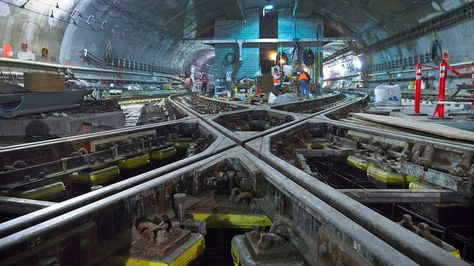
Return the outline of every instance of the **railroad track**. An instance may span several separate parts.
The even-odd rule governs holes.
[[[76,147],[78,143],[89,145],[99,139],[112,144],[109,148],[123,151],[121,155],[136,155],[131,148],[118,149],[113,141],[116,136],[128,136],[123,144],[136,143],[135,151],[145,152],[156,151],[155,146],[147,146],[147,139],[132,137],[154,130],[153,134],[167,137],[174,145],[189,136],[174,136],[183,128],[195,128],[209,139],[200,151],[185,158],[179,158],[174,162],[153,166],[158,168],[110,184],[92,192],[73,197],[0,224],[0,254],[9,254],[0,258],[7,265],[28,261],[43,262],[43,249],[54,250],[66,240],[71,245],[49,256],[61,261],[74,258],[86,264],[119,257],[121,248],[137,240],[136,223],[139,218],[160,215],[172,208],[179,217],[175,199],[179,193],[186,193],[186,214],[197,222],[202,217],[207,217],[207,225],[211,228],[218,227],[221,232],[240,226],[242,235],[232,239],[232,257],[210,251],[207,262],[218,260],[230,261],[245,258],[244,240],[252,242],[252,236],[269,237],[263,228],[273,224],[290,232],[293,240],[280,243],[288,250],[293,250],[295,258],[310,264],[334,264],[342,260],[356,264],[370,265],[391,264],[395,261],[403,265],[427,264],[434,265],[463,265],[464,263],[424,238],[419,237],[374,211],[324,184],[315,177],[296,168],[293,160],[278,156],[277,151],[287,152],[291,145],[284,145],[278,149],[272,147],[288,134],[297,142],[303,145],[308,134],[320,139],[325,136],[317,133],[325,127],[341,138],[352,128],[349,124],[331,121],[330,113],[347,112],[364,107],[368,95],[335,93],[327,97],[269,109],[224,102],[200,96],[174,96],[169,98],[169,102],[188,116],[176,122],[168,122],[83,136],[8,147],[0,149],[3,159],[9,154],[25,154],[41,147],[60,153],[66,143]],[[455,150],[469,150],[473,147],[444,141],[438,149]],[[392,134],[388,131],[373,131],[377,134],[397,139],[414,137],[408,134]],[[203,232],[183,222],[184,229],[196,234]],[[260,225],[263,229],[247,234],[254,224]],[[243,220],[260,217],[258,221],[247,225]],[[352,127],[353,131],[372,132],[370,128],[357,128]],[[86,242],[73,242],[80,234]],[[269,251],[279,247],[269,242]],[[348,140],[340,139],[338,143],[347,144]],[[99,231],[101,238],[93,238]],[[159,152],[170,146],[161,146]],[[301,252],[309,249],[318,252]],[[425,136],[424,141],[434,141]],[[114,221],[122,221],[113,227]],[[306,133],[298,135],[303,128]],[[237,217],[247,217],[241,221]],[[80,228],[75,231],[68,228]]]

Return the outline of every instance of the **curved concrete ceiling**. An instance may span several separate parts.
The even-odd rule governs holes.
[[[49,47],[51,58],[63,63],[81,64],[79,54],[83,48],[100,57],[104,54],[106,45],[111,42],[113,54],[117,57],[131,59],[142,62],[180,70],[192,61],[207,60],[213,48],[204,44],[183,43],[182,38],[212,37],[213,23],[216,18],[225,17],[232,19],[244,19],[244,10],[264,6],[268,0],[143,0],[139,1],[129,0],[0,0],[0,38],[3,42],[12,43],[14,48],[26,40],[36,52],[42,47]],[[317,14],[326,18],[326,29],[337,35],[353,35],[358,37],[364,46],[404,30],[425,20],[460,6],[471,0],[405,0],[391,1],[367,0],[272,0],[277,10],[292,9],[296,6],[294,13],[298,18]]]
[[[321,15],[328,19],[328,25],[343,34],[352,33],[360,37],[364,44],[369,44],[409,28],[432,17],[437,16],[471,1],[472,0],[400,0],[394,1],[366,0],[273,0],[276,10],[287,9],[292,10],[297,2],[295,15],[303,17],[313,14]],[[154,1],[142,1],[138,3],[133,1],[123,1],[123,5],[129,2],[137,8],[144,10],[144,17],[153,18],[153,22],[160,26],[160,28],[176,38],[193,38],[211,28],[214,20],[219,17],[226,16],[235,19],[241,19],[240,6],[243,10],[257,7],[262,8],[269,0],[222,0],[218,1],[208,0],[168,0],[158,2]],[[183,29],[177,32],[176,29]]]

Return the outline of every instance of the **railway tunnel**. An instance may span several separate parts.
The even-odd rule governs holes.
[[[472,41],[474,3],[469,0],[443,0],[431,1],[223,0],[134,1],[126,0],[0,0],[0,257],[1,265],[468,265],[474,263],[474,132],[474,67]]]

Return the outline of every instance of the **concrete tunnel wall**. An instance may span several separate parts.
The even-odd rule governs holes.
[[[2,43],[11,45],[13,53],[13,58],[17,58],[17,52],[20,51],[22,42],[28,43],[29,49],[36,55],[36,59],[40,62],[41,48],[49,48],[49,62],[58,63],[62,39],[68,23],[68,15],[74,8],[74,2],[65,1],[69,4],[61,5],[61,9],[58,9],[53,15],[56,19],[52,18],[45,14],[50,14],[51,10],[50,6],[37,3],[33,3],[26,9],[22,9],[8,4],[4,2],[0,2],[0,25],[3,25],[0,29],[0,39]],[[23,2],[15,1],[19,5]],[[38,13],[36,13],[28,10],[34,10]]]
[[[443,51],[448,51],[450,55],[449,64],[455,64],[473,61],[474,48],[472,44],[474,41],[474,21],[470,21],[466,21],[440,31],[435,34],[428,34],[400,44],[396,46],[363,56],[363,61],[370,62],[373,64],[388,62],[402,58],[406,58],[416,56],[421,54],[430,53],[431,42],[437,39],[440,43]],[[453,90],[456,88],[456,84],[469,83],[471,78],[469,77],[461,79],[447,79],[447,90]],[[376,77],[381,79],[410,77],[414,79],[416,73],[412,72],[393,75],[383,75]],[[438,87],[438,79],[427,82],[427,88],[436,90]],[[408,89],[410,82],[400,82],[399,84],[403,89]],[[423,75],[438,76],[438,71],[432,70]],[[460,71],[470,75],[472,69],[469,67]],[[374,87],[380,84],[373,83],[369,86]],[[413,65],[405,69],[414,69]],[[435,65],[433,63],[428,65]]]
[[[472,44],[474,41],[474,21],[470,20],[465,20],[438,31],[434,33],[430,32],[399,44],[366,54],[359,57],[363,65],[374,65],[388,62],[404,58],[415,57],[422,54],[430,53],[431,42],[437,39],[440,43],[443,51],[448,51],[450,55],[449,63],[454,64],[473,61],[473,56],[474,48]],[[439,1],[441,4],[433,2],[432,13],[419,18],[419,23],[433,17],[444,13],[461,6],[470,1],[456,0],[454,1]],[[376,79],[405,78],[415,78],[415,71],[406,73],[379,75]],[[447,89],[451,90],[456,88],[456,84],[466,83],[470,83],[470,77],[461,79],[447,79]],[[353,81],[345,80],[330,83],[335,87],[348,85],[359,82],[358,78]],[[427,88],[437,90],[438,86],[438,79],[426,82]],[[358,69],[347,68],[350,64],[341,61],[346,67],[346,71],[345,75],[349,75],[357,73]],[[404,89],[409,89],[410,83],[408,80],[403,82],[394,82]],[[409,66],[405,68],[396,68],[377,72],[384,72],[408,69],[414,69],[414,66]],[[438,71],[423,72],[425,75],[438,77]],[[372,88],[385,83],[371,83],[367,85]],[[471,73],[471,69],[467,68],[463,70],[466,74]],[[381,32],[377,31],[373,35],[381,34]]]
[[[102,59],[108,42],[112,43],[113,56],[134,60],[138,62],[179,70],[183,70],[184,65],[195,57],[203,56],[202,50],[212,52],[214,48],[207,45],[185,43],[162,32],[154,31],[152,27],[141,25],[124,11],[116,10],[105,1],[81,0],[62,1],[42,0],[29,2],[24,8],[18,8],[26,1],[12,1],[11,5],[0,1],[0,39],[3,44],[10,44],[14,53],[12,58],[17,58],[17,54],[20,50],[22,41],[28,43],[28,49],[36,55],[36,60],[78,66],[100,67],[99,66],[82,62],[80,55],[81,49],[86,49],[92,54]],[[49,60],[41,60],[41,48],[49,48]],[[122,6],[133,5],[133,1],[121,1]],[[181,30],[188,32],[193,29],[186,28]],[[59,8],[55,7],[57,1]]]

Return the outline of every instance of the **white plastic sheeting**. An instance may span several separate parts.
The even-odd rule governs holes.
[[[375,103],[376,105],[389,106],[400,106],[401,104],[401,90],[399,85],[380,85],[376,87],[374,91],[375,95]]]

